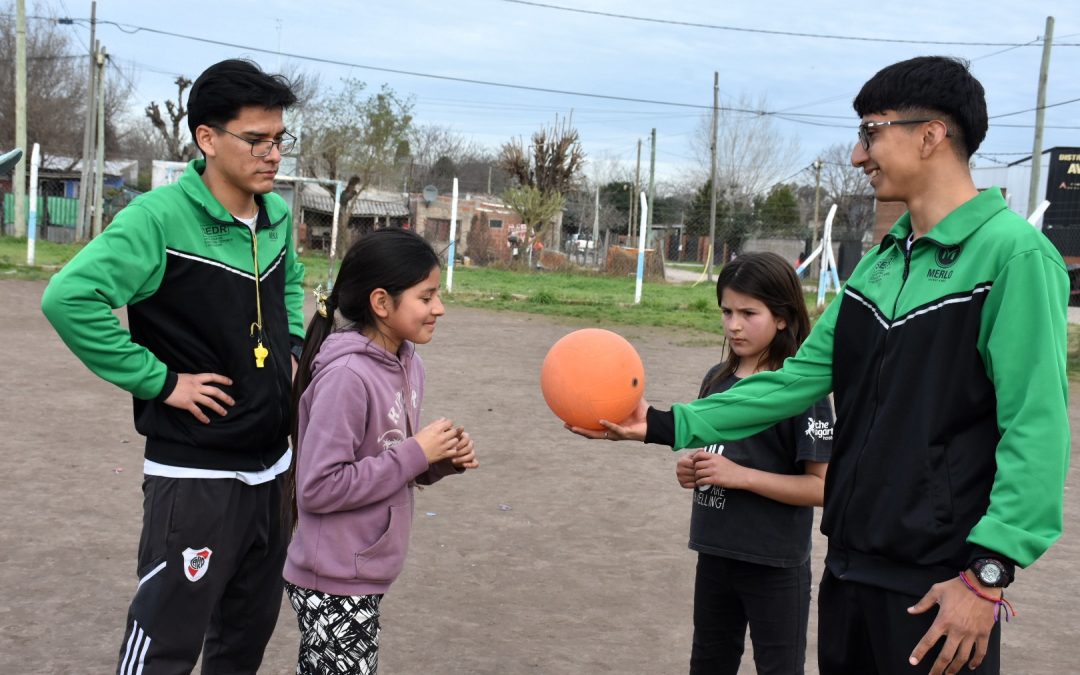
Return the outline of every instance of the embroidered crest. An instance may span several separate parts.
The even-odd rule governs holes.
[[[951,267],[957,260],[961,252],[961,246],[957,245],[938,249],[936,257],[937,264],[943,268]]]
[[[208,548],[204,548],[197,550],[189,548],[185,549],[182,554],[184,562],[184,572],[185,576],[189,581],[194,582],[198,581],[205,575],[208,570],[210,557],[213,552]]]

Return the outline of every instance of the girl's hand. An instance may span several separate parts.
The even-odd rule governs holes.
[[[475,451],[474,444],[469,434],[465,432],[463,427],[457,427],[458,441],[455,450],[457,454],[452,458],[452,462],[455,467],[466,469],[473,469],[478,468],[479,464],[475,456]]]
[[[695,468],[695,458],[699,452],[693,451],[680,456],[677,462],[675,471],[677,479],[681,487],[689,489],[693,489],[697,486]]]
[[[694,470],[697,486],[712,485],[737,489],[745,489],[744,485],[747,469],[719,454],[701,452],[695,455]]]
[[[633,412],[618,424],[605,420],[599,422],[606,428],[602,430],[587,429],[568,425],[564,425],[567,429],[576,434],[592,439],[619,440],[631,440],[644,441],[647,427],[646,420],[646,414],[649,407],[648,403],[642,398]]]
[[[455,456],[459,440],[458,431],[450,420],[443,418],[439,418],[421,429],[414,437],[420,445],[430,465],[442,460]]]

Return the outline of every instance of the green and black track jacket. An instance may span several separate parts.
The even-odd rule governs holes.
[[[256,197],[260,205],[255,236],[214,198],[201,179],[205,160],[192,161],[178,182],[140,196],[118,214],[111,224],[53,277],[42,298],[42,309],[66,344],[95,374],[133,394],[136,430],[146,437],[146,459],[172,466],[254,472],[271,466],[287,450],[291,372],[291,346],[303,340],[303,267],[294,254],[289,208],[281,197],[272,193]],[[223,418],[209,411],[210,425],[202,424],[188,412],[165,405],[180,372],[225,374],[234,384],[220,387],[236,401]],[[263,346],[270,350],[262,368],[256,367],[257,317],[261,306]],[[129,333],[111,310],[127,305]]]
[[[908,248],[911,223],[906,213],[877,247],[864,256],[839,296],[827,309],[798,353],[779,370],[754,375],[721,394],[673,408],[675,448],[692,447],[748,436],[800,412],[833,389],[837,411],[834,448],[827,476],[821,529],[830,541],[826,564],[837,577],[920,596],[933,584],[955,576],[978,553],[993,552],[1026,567],[1043,553],[1062,532],[1064,482],[1068,464],[1070,439],[1067,405],[1066,349],[1068,277],[1061,257],[1044,236],[1007,207],[998,189],[989,189],[961,206]]]

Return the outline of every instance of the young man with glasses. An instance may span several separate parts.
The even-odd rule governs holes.
[[[282,570],[290,532],[281,487],[292,456],[288,446],[291,380],[303,335],[303,268],[294,253],[290,211],[284,200],[271,192],[281,156],[294,142],[283,124],[283,110],[297,101],[288,82],[248,61],[228,60],[210,67],[193,83],[188,100],[188,127],[204,158],[192,161],[179,181],[137,198],[51,280],[42,301],[43,310],[69,348],[96,374],[133,394],[135,427],[145,438],[143,523],[137,563],[138,582],[120,649],[118,673],[190,673],[201,653],[204,672],[256,673],[276,622],[283,592]],[[122,327],[112,310],[126,306],[130,332]]]
[[[753,375],[724,393],[662,412],[643,405],[628,421],[608,427],[607,435],[692,448],[745,437],[800,411],[832,389],[837,409],[832,459],[827,476],[821,529],[828,537],[826,567],[819,590],[818,668],[823,675],[975,672],[994,675],[1000,671],[1000,625],[1012,609],[1002,598],[1018,567],[1029,566],[1060,536],[1070,441],[1065,360],[1069,281],[1060,255],[1044,236],[1008,208],[998,188],[978,191],[968,163],[988,131],[984,90],[962,61],[941,57],[920,57],[886,67],[865,84],[853,103],[862,120],[851,163],[865,171],[879,201],[903,201],[908,209],[879,245],[864,256],[837,299],[832,302],[800,349],[780,370]],[[604,433],[574,430],[592,438]]]

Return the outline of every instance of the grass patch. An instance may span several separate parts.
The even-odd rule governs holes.
[[[644,326],[665,327],[688,332],[683,338],[685,344],[711,344],[722,332],[721,316],[716,306],[714,285],[706,283],[696,285],[647,282],[643,284],[641,304],[634,304],[635,278],[615,278],[587,272],[522,272],[490,268],[455,267],[453,292],[443,296],[448,304],[562,317],[600,325]],[[35,266],[26,265],[26,238],[0,237],[0,279],[46,280],[81,249],[83,244],[58,244],[42,240],[35,243]],[[300,256],[305,268],[305,286],[312,287],[327,280],[328,260],[323,251]],[[1067,366],[1070,377],[1080,377],[1080,325],[1070,324],[1068,328]],[[807,294],[807,303],[813,321],[820,315],[815,306],[815,295]]]
[[[38,280],[46,280],[81,249],[84,244],[58,244],[43,240],[35,240],[35,262],[33,266],[27,265],[27,238],[3,236],[0,240],[0,278],[7,279]]]
[[[488,268],[456,267],[454,273],[453,292],[444,292],[444,298],[448,303],[472,307],[514,311],[584,320],[590,323],[609,325],[638,325],[681,328],[715,334],[722,333],[719,311],[715,308],[715,292],[710,285],[689,286],[655,282],[644,282],[642,292],[642,303],[634,304],[635,278],[613,278],[593,273],[545,272],[521,272]]]

